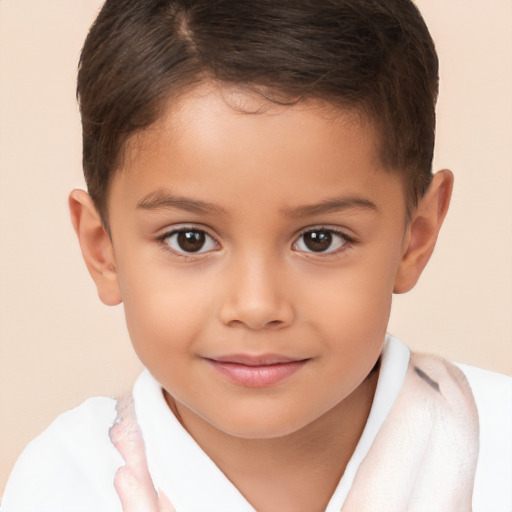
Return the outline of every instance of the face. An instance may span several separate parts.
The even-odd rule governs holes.
[[[158,123],[131,141],[124,167],[114,176],[109,197],[109,215],[116,272],[131,339],[140,359],[169,394],[183,418],[205,422],[224,433],[245,438],[268,438],[296,432],[327,414],[360,386],[378,359],[387,326],[393,288],[404,245],[405,201],[400,177],[383,169],[377,158],[375,138],[370,126],[354,113],[328,110],[323,104],[311,102],[287,107],[272,105],[252,94],[203,85],[170,106]]]

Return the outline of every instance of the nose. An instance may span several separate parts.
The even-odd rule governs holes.
[[[228,284],[220,310],[220,319],[226,325],[232,327],[240,326],[251,330],[272,329],[278,329],[290,326],[294,319],[294,309],[289,297],[283,274],[275,263],[261,258],[243,258],[228,269],[229,276],[227,280]]]

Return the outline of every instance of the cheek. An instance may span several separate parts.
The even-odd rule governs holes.
[[[308,287],[309,293],[308,308],[313,318],[317,318],[320,325],[330,326],[341,333],[350,331],[359,338],[363,337],[376,329],[385,329],[390,313],[394,276],[393,266],[374,264],[370,260],[369,264],[361,264],[342,269],[334,274],[327,275],[321,282],[313,283]]]
[[[179,355],[193,350],[193,345],[203,327],[201,320],[207,318],[208,301],[206,296],[197,285],[197,279],[192,282],[186,275],[170,272],[167,264],[160,265],[153,262],[149,266],[139,265],[133,269],[128,261],[120,266],[120,286],[123,299],[127,326],[134,349],[144,364],[149,367],[160,364],[168,364]],[[140,270],[145,268],[151,270]]]
[[[372,367],[379,355],[386,332],[390,313],[394,278],[394,263],[384,257],[377,264],[368,259],[368,264],[355,265],[345,269],[325,280],[320,288],[308,287],[318,291],[310,296],[308,308],[310,314],[309,319],[324,344],[328,345],[328,352],[337,363],[333,367],[333,378],[338,378],[335,371],[342,372],[350,386],[358,385]]]

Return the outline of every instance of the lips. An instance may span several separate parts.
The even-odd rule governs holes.
[[[206,361],[218,372],[233,383],[246,387],[257,388],[267,387],[275,385],[291,376],[303,367],[310,359],[294,359],[282,355],[270,354],[257,356],[253,356],[242,354],[237,354],[212,358],[206,358]]]

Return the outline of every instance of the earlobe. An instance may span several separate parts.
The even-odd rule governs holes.
[[[96,285],[100,299],[107,305],[118,305],[122,300],[119,289],[115,257],[110,237],[103,225],[99,214],[89,194],[82,190],[73,190],[69,197],[69,205],[72,223],[78,238],[84,259],[90,274]]]
[[[419,203],[408,226],[404,241],[403,253],[395,280],[394,293],[405,293],[414,287],[433,252],[441,226],[448,210],[453,186],[453,174],[448,170],[442,170],[435,174],[429,187]]]

